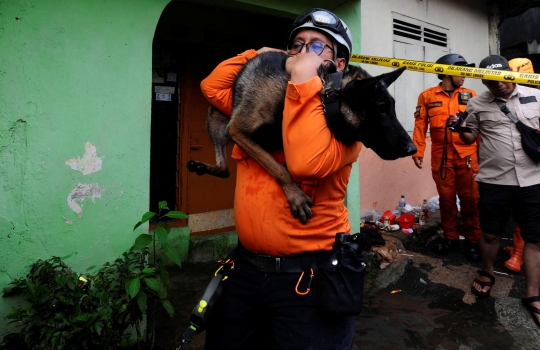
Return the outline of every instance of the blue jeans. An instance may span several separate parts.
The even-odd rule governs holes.
[[[329,313],[320,309],[316,282],[312,286],[311,291],[306,295],[298,295],[294,290],[301,274],[293,273],[263,273],[257,270],[255,266],[241,258],[236,259],[234,270],[231,273],[220,298],[210,316],[206,333],[205,349],[210,350],[284,349],[305,350],[311,349],[332,350],[350,350],[352,346],[355,317]],[[300,290],[305,291],[304,285]]]

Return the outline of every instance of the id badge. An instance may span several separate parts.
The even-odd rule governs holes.
[[[468,101],[472,98],[472,96],[470,92],[460,92],[458,96],[458,104],[463,105],[467,105]]]

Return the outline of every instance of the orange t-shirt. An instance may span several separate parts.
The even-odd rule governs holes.
[[[460,158],[468,156],[476,152],[477,148],[476,142],[470,145],[465,144],[460,138],[458,133],[450,131],[446,126],[446,122],[450,115],[465,111],[468,100],[476,95],[475,91],[462,87],[455,89],[451,97],[443,90],[440,84],[436,86],[425,90],[419,95],[418,102],[415,113],[415,126],[413,134],[413,140],[418,152],[411,157],[424,157],[426,142],[426,133],[429,126],[432,144],[432,158],[441,158],[443,153],[445,132],[447,137],[447,152],[448,158],[454,158],[456,151]]]
[[[276,256],[288,256],[313,251],[330,250],[337,232],[350,232],[347,209],[344,204],[345,193],[353,163],[357,160],[361,147],[360,142],[347,146],[336,140],[327,125],[320,97],[322,83],[319,77],[315,77],[302,84],[288,83],[285,101],[282,130],[284,150],[270,153],[278,163],[287,165],[287,169],[300,187],[315,202],[312,208],[313,216],[305,225],[293,217],[283,191],[274,178],[259,164],[236,145],[233,150],[233,158],[237,160],[237,180],[235,194],[234,217],[239,238],[245,248],[254,253]],[[248,60],[256,55],[256,51],[249,50],[218,65],[210,75],[200,83],[203,94],[211,104],[230,116],[232,109],[232,83],[237,73]]]

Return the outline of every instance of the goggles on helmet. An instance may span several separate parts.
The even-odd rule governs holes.
[[[311,21],[316,27],[325,28],[330,30],[338,34],[342,34],[345,30],[339,18],[333,14],[328,12],[324,10],[318,10],[311,12],[311,10],[303,13],[293,22],[292,26],[296,28],[305,23]]]

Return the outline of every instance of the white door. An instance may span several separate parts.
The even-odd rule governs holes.
[[[412,134],[414,127],[414,114],[418,99],[419,94],[427,88],[437,85],[439,81],[436,74],[416,72],[406,70],[394,84],[394,97],[396,101],[396,114],[406,131]],[[446,48],[429,47],[413,44],[394,41],[394,57],[402,59],[421,61],[434,62],[441,56],[448,52]]]
[[[414,126],[414,113],[417,102],[418,94],[423,90],[424,84],[424,78],[422,73],[406,70],[394,84],[394,96],[396,103],[396,114],[399,120],[404,127],[406,131],[412,133]],[[410,60],[423,61],[424,57],[424,51],[422,46],[410,44],[394,41],[394,57],[397,58]]]

